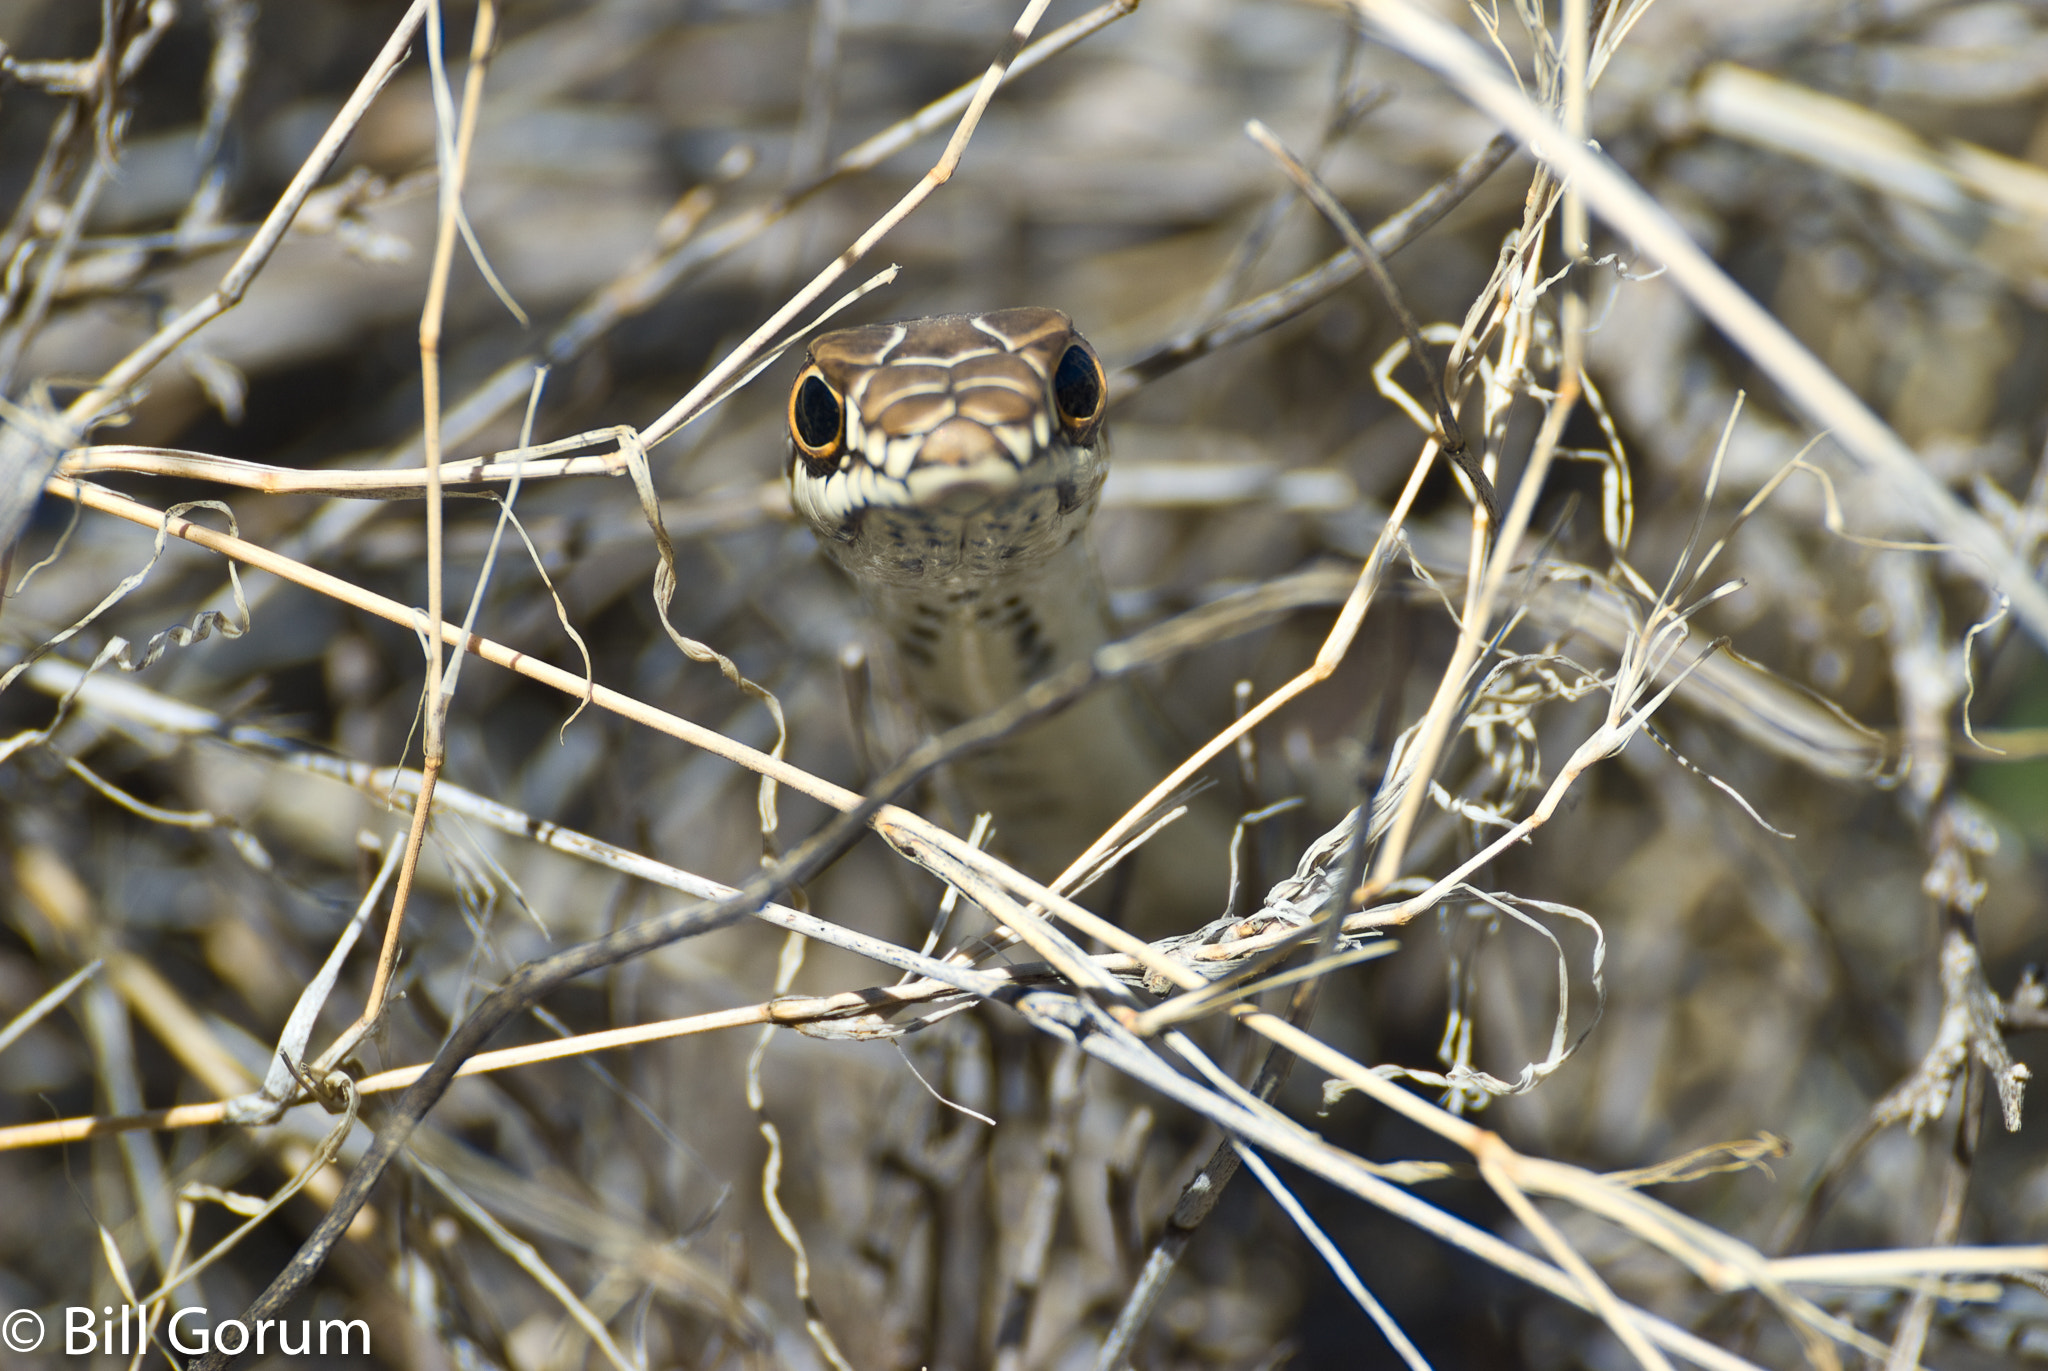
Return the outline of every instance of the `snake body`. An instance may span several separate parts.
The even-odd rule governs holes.
[[[1100,359],[1064,313],[1047,308],[1021,308],[850,328],[817,337],[789,395],[791,498],[831,557],[859,584],[900,657],[907,682],[934,725],[945,728],[998,707],[1034,681],[1102,645],[1112,634],[1105,597],[1086,536],[1107,469],[1106,384]],[[1136,690],[1123,687],[1094,691],[1052,719],[1007,739],[957,769],[969,802],[995,814],[998,850],[1041,878],[1053,874],[1164,774],[1161,725]],[[1210,902],[1221,905],[1223,852],[1180,823],[1145,851],[1145,883],[1185,891],[1197,873],[1214,877]],[[1188,910],[1192,923],[1216,911]]]

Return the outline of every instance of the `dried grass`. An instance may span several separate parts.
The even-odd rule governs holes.
[[[0,945],[0,1338],[38,1311],[49,1339],[6,1365],[58,1365],[67,1306],[208,1307],[211,1318],[364,1319],[378,1366],[1004,1366],[1999,1366],[2048,1354],[2048,1170],[2020,1128],[2042,953],[2048,517],[2048,27],[2022,6],[1567,5],[1563,14],[1203,2],[1028,12],[918,4],[461,6],[423,4],[19,3],[3,9],[0,531],[25,524],[0,621],[0,810],[13,876]],[[1117,468],[1096,538],[1131,637],[988,719],[927,742],[884,657],[862,655],[859,603],[787,512],[778,346],[830,309],[868,320],[1024,302],[1066,307],[1115,365]],[[1144,819],[1043,884],[980,850],[944,766],[979,738],[1133,672],[1198,749],[1160,796],[1206,774],[1249,813],[1227,892],[1148,943],[1069,895]],[[1391,307],[1296,183],[1330,188],[1421,327],[1407,340]],[[1412,351],[1419,342],[1456,407],[1452,436]]]

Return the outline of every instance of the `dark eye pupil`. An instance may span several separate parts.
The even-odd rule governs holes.
[[[1062,416],[1071,422],[1085,423],[1093,420],[1101,406],[1103,395],[1100,373],[1091,356],[1085,349],[1077,345],[1069,348],[1061,358],[1053,378],[1053,395]]]
[[[842,420],[840,404],[831,389],[819,377],[812,375],[802,383],[792,409],[793,422],[798,439],[809,448],[823,448],[835,441],[840,433]]]

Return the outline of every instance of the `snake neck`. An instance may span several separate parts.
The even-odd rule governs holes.
[[[966,572],[901,583],[875,578],[863,583],[877,622],[896,648],[907,679],[934,724],[946,729],[1003,705],[1034,682],[1076,660],[1086,658],[1110,638],[1110,627],[1099,578],[1084,539],[1074,538],[1057,553],[1002,579]]]
[[[967,574],[909,583],[870,577],[862,583],[878,625],[894,644],[907,683],[935,727],[948,728],[996,709],[1042,677],[1090,655],[1114,635],[1102,584],[1086,539],[1076,537],[1058,552],[999,579]],[[1065,709],[957,762],[953,772],[970,806],[996,816],[995,850],[1038,879],[1050,880],[1164,776],[1178,757],[1170,729],[1144,689],[1128,678],[1097,688]],[[1153,839],[1139,855],[1127,907],[1134,926],[1149,932],[1198,926],[1222,912],[1228,876],[1228,831],[1217,800],[1211,797]],[[1099,904],[1111,888],[1104,884],[1087,901]]]

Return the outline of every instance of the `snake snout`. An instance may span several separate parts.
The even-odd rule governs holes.
[[[944,421],[925,436],[916,462],[906,477],[914,506],[929,511],[972,515],[1015,492],[1024,479],[1016,449],[1004,441],[1001,430],[962,416]]]

